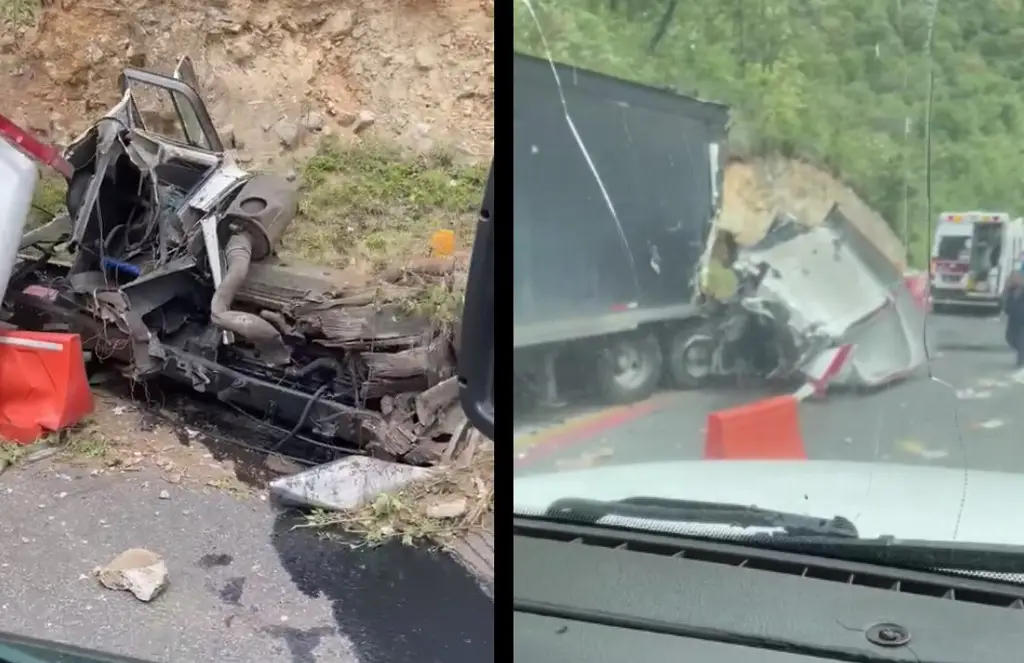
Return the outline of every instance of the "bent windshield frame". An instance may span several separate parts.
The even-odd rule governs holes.
[[[121,74],[121,86],[123,91],[130,91],[133,84],[147,86],[165,91],[169,94],[188,144],[192,147],[215,153],[224,153],[224,147],[206,108],[197,91],[183,81],[175,78],[138,69],[126,68]]]

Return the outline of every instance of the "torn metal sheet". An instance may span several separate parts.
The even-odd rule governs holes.
[[[767,271],[753,297],[786,310],[785,325],[793,347],[797,348],[792,366],[779,368],[778,374],[802,373],[815,381],[829,363],[830,383],[866,387],[876,387],[908,375],[925,363],[924,312],[906,287],[902,276],[888,260],[869,243],[858,239],[838,208],[834,207],[825,224],[812,228],[801,226],[792,219],[779,219],[761,242],[741,251],[736,269],[749,271],[757,267]],[[843,347],[853,348],[838,366],[833,364],[834,350]]]

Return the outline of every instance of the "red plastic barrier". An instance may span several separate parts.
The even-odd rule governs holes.
[[[708,414],[704,459],[711,460],[807,460],[800,428],[797,399],[788,395],[763,400]]]
[[[93,411],[93,401],[85,370],[83,352],[79,336],[74,334],[52,333],[4,330],[0,332],[0,439],[27,445],[47,433],[60,430],[78,423]]]
[[[930,298],[929,277],[927,273],[912,273],[904,276],[904,284],[911,293],[915,301],[922,310],[926,311],[930,311]]]
[[[57,148],[38,139],[31,133],[21,128],[5,116],[0,115],[0,136],[19,148],[29,156],[43,164],[49,166],[61,174],[65,179],[70,180],[74,172],[73,167],[62,156]]]

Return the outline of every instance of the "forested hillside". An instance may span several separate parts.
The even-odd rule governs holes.
[[[829,169],[856,189],[909,242],[917,260],[923,259],[927,242],[926,141],[929,59],[933,62],[935,82],[932,109],[932,209],[999,208],[1024,215],[1024,184],[1018,171],[1024,139],[1024,0],[939,0],[931,50],[927,41],[934,4],[921,0],[530,0],[515,0],[516,50],[544,57],[548,47],[555,60],[729,104],[736,110],[730,149],[741,154],[778,154],[802,158]]]

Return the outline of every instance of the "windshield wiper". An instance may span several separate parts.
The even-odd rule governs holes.
[[[754,528],[772,528],[782,530],[787,536],[800,537],[836,537],[852,539],[858,538],[858,531],[851,521],[841,516],[835,516],[829,519],[750,506],[722,503],[667,499],[641,496],[607,501],[578,498],[565,498],[555,501],[546,511],[546,517],[581,523],[595,524],[605,517],[629,518]]]

